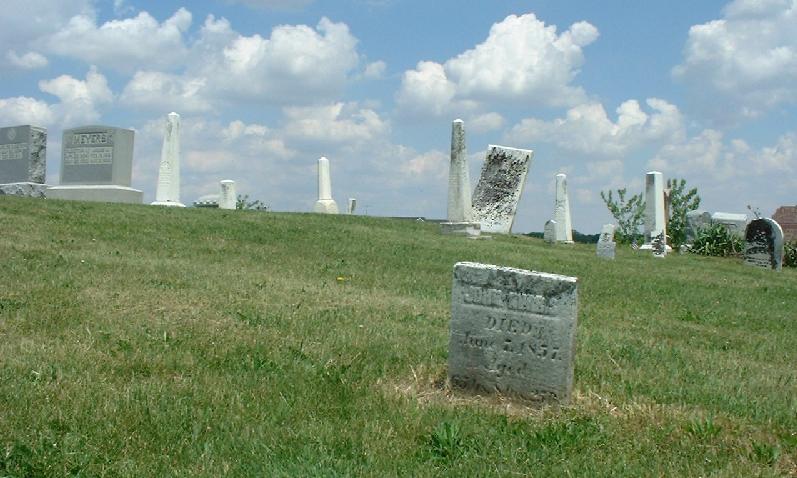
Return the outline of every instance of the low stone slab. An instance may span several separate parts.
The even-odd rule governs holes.
[[[0,195],[9,195],[38,198],[45,198],[48,185],[28,182],[19,182],[21,183],[0,184]]]
[[[86,185],[84,186],[57,186],[49,187],[46,192],[46,197],[49,199],[72,200],[98,202],[127,203],[136,204],[141,204],[143,200],[143,192],[129,187],[110,185]]]
[[[441,234],[446,235],[461,235],[471,237],[476,237],[480,235],[480,224],[473,222],[444,222],[440,223],[441,229]]]
[[[489,393],[498,392],[534,400],[566,403],[570,398],[572,390],[577,314],[577,278],[477,263],[461,262],[454,265],[448,367],[448,374],[451,385]]]

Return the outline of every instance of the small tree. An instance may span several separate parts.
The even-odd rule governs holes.
[[[616,202],[613,196],[613,191],[609,190],[608,193],[601,191],[601,196],[617,223],[616,240],[621,243],[630,243],[641,236],[639,232],[639,227],[642,223],[645,207],[645,203],[641,194],[632,195],[626,201],[626,196],[627,190],[625,188],[616,190],[617,196]]]
[[[673,247],[679,247],[686,242],[686,214],[690,211],[695,210],[699,207],[701,200],[697,193],[697,188],[693,188],[685,192],[686,184],[686,179],[667,179],[667,187],[670,191],[670,198],[669,219],[667,227],[667,232],[670,242]]]
[[[236,205],[236,209],[241,210],[250,210],[265,211],[269,211],[270,208],[266,204],[259,200],[254,200],[250,201],[248,195],[238,195]]]

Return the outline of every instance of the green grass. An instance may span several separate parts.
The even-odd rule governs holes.
[[[528,237],[497,237],[490,242],[440,236],[434,224],[363,217],[161,208],[1,197],[0,212],[0,477],[90,476],[788,476],[797,474],[797,270],[774,273],[743,266],[738,260],[672,255],[661,261],[623,247],[613,263],[595,258],[594,246],[552,247]],[[580,296],[574,398],[568,407],[539,409],[500,397],[478,397],[445,387],[452,264],[468,260],[578,276]]]

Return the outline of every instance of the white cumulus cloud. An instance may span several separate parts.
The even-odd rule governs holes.
[[[9,50],[6,55],[6,59],[10,62],[10,64],[21,69],[27,69],[27,70],[40,68],[47,66],[48,62],[47,58],[38,52],[30,51],[22,55],[18,55],[16,51],[12,50]]]
[[[705,114],[716,119],[755,117],[779,105],[797,102],[797,0],[734,0],[724,10],[722,18],[691,27],[684,54],[684,61],[673,70],[674,77],[686,83],[701,101]]]
[[[570,85],[584,61],[583,48],[597,39],[599,30],[587,22],[577,22],[559,35],[554,25],[546,25],[532,13],[519,16],[512,15],[493,25],[487,38],[484,42],[443,63],[423,61],[413,70],[406,71],[397,97],[399,106],[411,112],[441,115],[454,109],[473,108],[478,102],[523,100],[531,104],[550,106],[574,105],[585,100],[583,89]]]
[[[684,133],[683,117],[677,107],[661,99],[650,98],[645,102],[652,112],[645,112],[637,100],[624,101],[616,110],[617,118],[614,122],[600,103],[590,102],[578,105],[568,110],[565,117],[547,121],[534,118],[525,119],[511,129],[508,135],[511,140],[528,144],[539,142],[552,143],[564,150],[590,154],[618,155],[626,153],[636,148],[660,141],[672,141],[682,137]]]
[[[189,113],[207,111],[211,109],[210,101],[202,95],[207,82],[201,78],[193,78],[154,71],[138,71],[125,87],[120,97],[120,101],[124,104],[154,111],[171,110]]]
[[[29,124],[41,126],[47,126],[53,123],[55,119],[55,114],[50,106],[46,102],[28,97],[14,97],[10,98],[0,98],[0,115],[3,119],[4,125]]]
[[[77,15],[71,18],[65,27],[50,37],[46,43],[48,51],[62,56],[79,59],[92,64],[127,72],[146,66],[152,68],[172,69],[183,64],[187,51],[184,42],[183,35],[191,25],[192,14],[184,8],[180,8],[171,17],[160,23],[147,12],[141,12],[135,17],[109,21],[97,26],[96,17],[92,14]]]
[[[59,98],[60,102],[52,107],[63,123],[68,126],[72,126],[82,123],[95,121],[101,116],[97,108],[102,105],[113,101],[113,94],[108,85],[107,79],[92,66],[88,72],[85,80],[80,80],[68,75],[63,75],[50,80],[43,80],[39,82],[39,87],[43,92],[51,94]]]

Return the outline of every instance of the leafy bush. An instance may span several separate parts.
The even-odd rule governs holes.
[[[744,240],[740,237],[731,233],[721,224],[716,224],[699,230],[690,251],[697,254],[709,256],[717,256],[724,257],[741,255],[744,248]]]
[[[613,196],[613,191],[605,192],[601,191],[601,196],[607,207],[617,223],[617,228],[615,232],[615,237],[618,243],[625,244],[630,243],[637,238],[641,239],[642,235],[639,232],[639,227],[642,225],[645,208],[645,202],[642,194],[633,195],[626,199],[627,190],[623,188],[617,190],[617,200]]]
[[[787,267],[797,267],[797,241],[793,241],[789,242],[786,242],[784,246],[784,258],[783,265]]]

